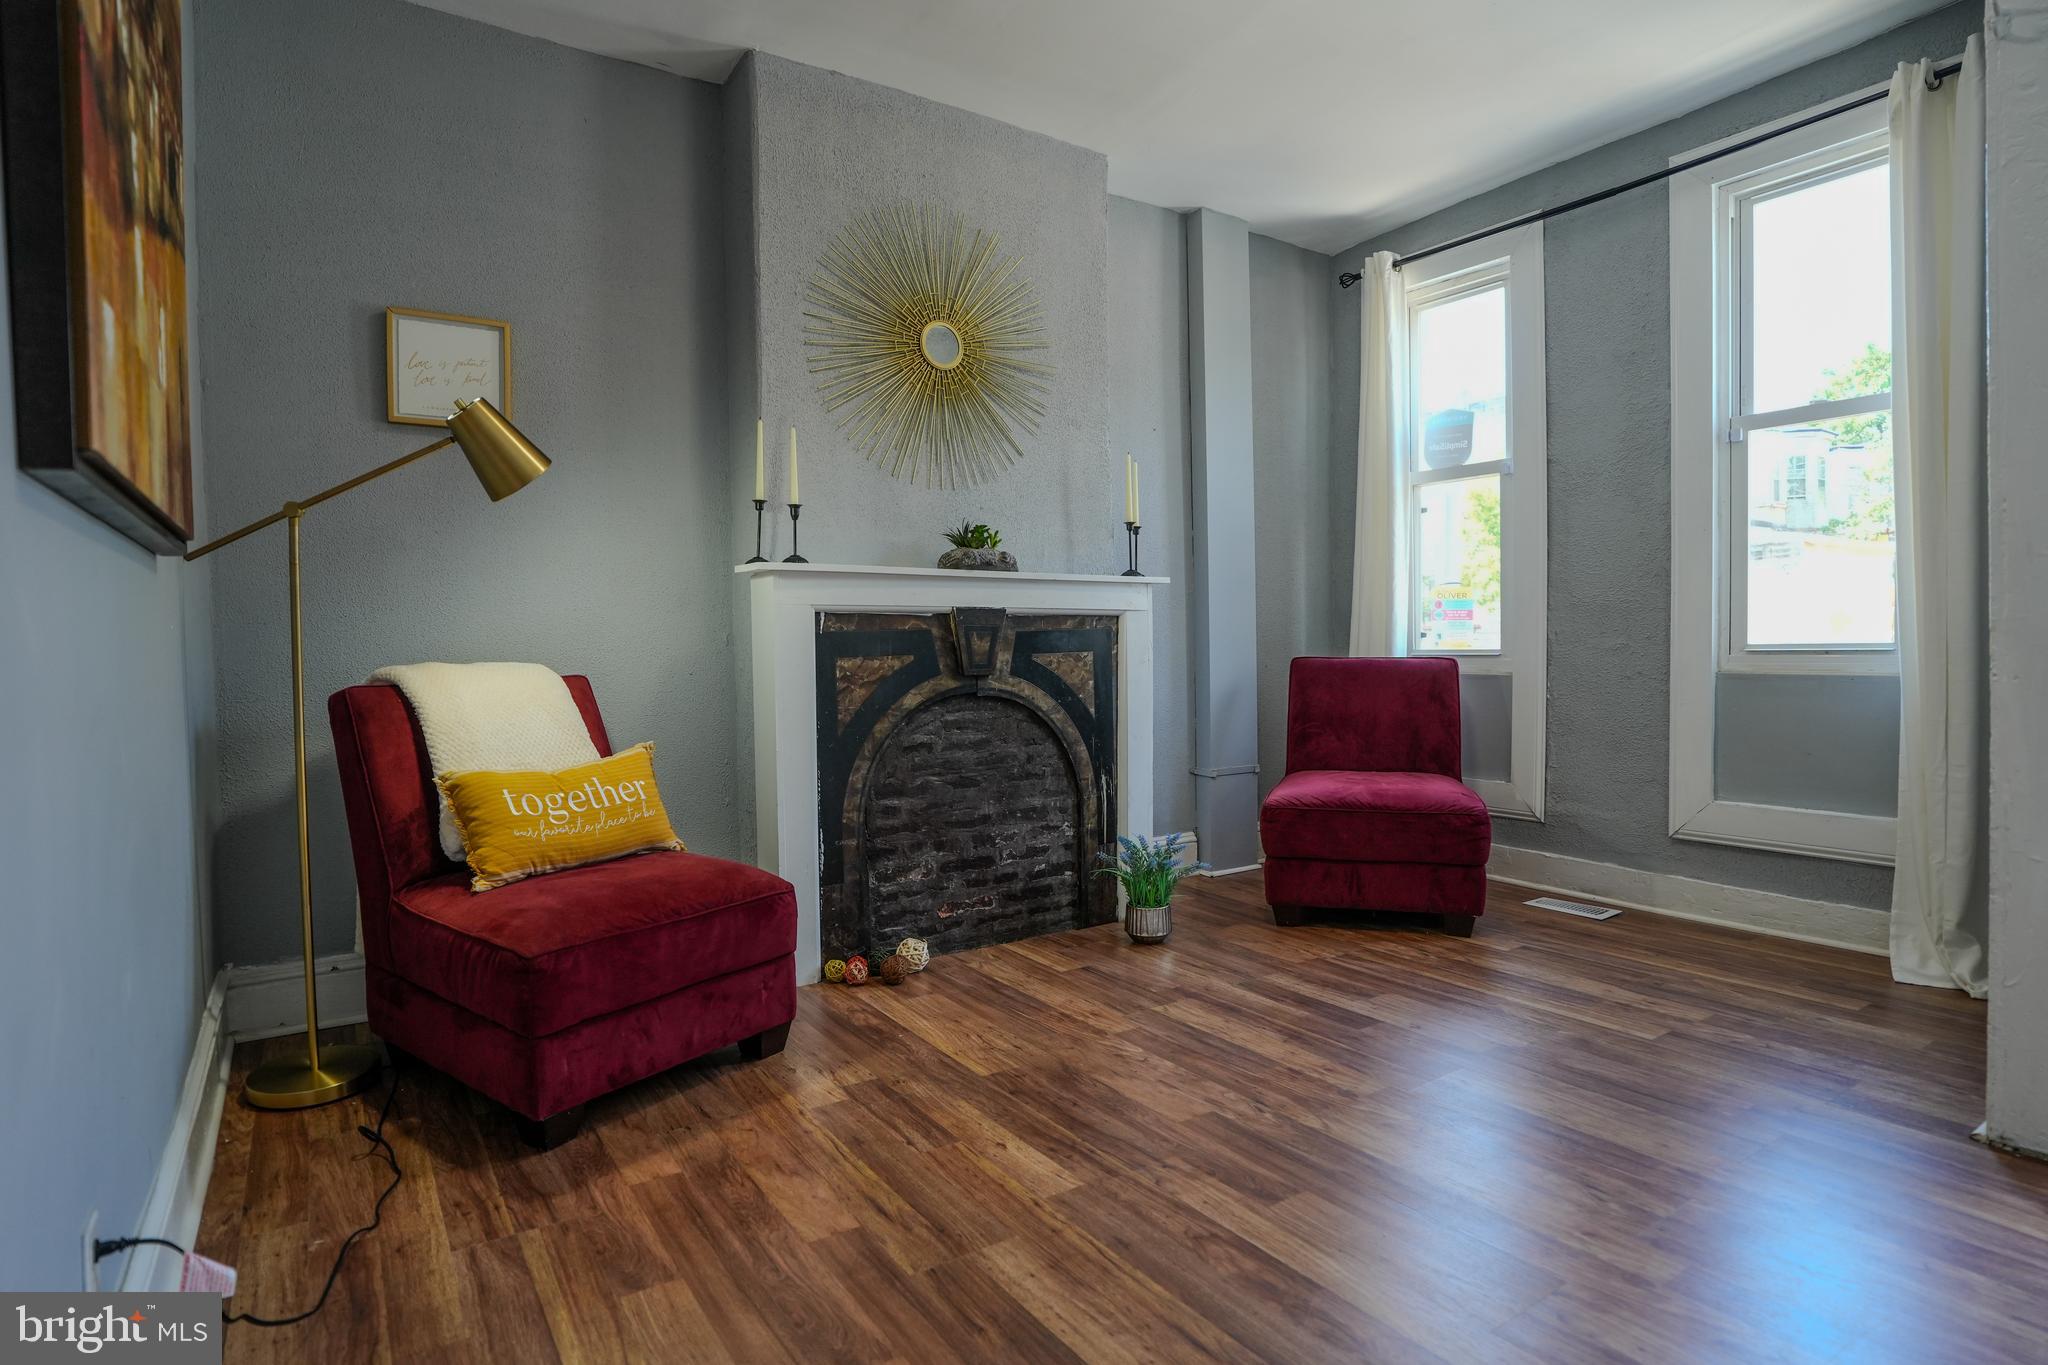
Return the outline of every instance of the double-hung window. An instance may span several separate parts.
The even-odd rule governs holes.
[[[1671,832],[1678,837],[1873,862],[1890,860],[1894,776],[1878,761],[1896,742],[1897,620],[1897,575],[1890,420],[1893,287],[1889,142],[1882,100],[1689,169],[1671,179],[1672,447]]]
[[[1884,131],[1876,130],[1718,183],[1717,254],[1724,263],[1725,295],[1717,312],[1725,476],[1725,668],[1732,671],[1870,672],[1896,669],[1896,584],[1890,435],[1891,287],[1888,145]]]
[[[1398,626],[1409,654],[1458,657],[1466,723],[1466,777],[1498,814],[1542,818],[1545,627],[1545,521],[1542,236],[1536,225],[1403,266],[1400,353],[1403,397]]]

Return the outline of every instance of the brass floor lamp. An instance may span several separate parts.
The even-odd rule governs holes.
[[[281,510],[186,553],[184,560],[196,560],[281,520],[288,523],[290,619],[297,815],[298,871],[306,1015],[305,1060],[279,1059],[253,1069],[245,1082],[243,1097],[252,1106],[268,1109],[297,1109],[326,1103],[363,1090],[377,1075],[382,1059],[374,1044],[345,1044],[322,1048],[319,1043],[310,878],[300,568],[300,524],[304,511],[454,444],[459,446],[492,502],[512,495],[546,471],[551,462],[487,401],[458,400],[456,413],[448,419],[449,436],[300,501],[286,502]]]

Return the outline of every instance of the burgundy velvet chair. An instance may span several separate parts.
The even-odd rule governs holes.
[[[586,1101],[735,1042],[749,1060],[781,1051],[795,1012],[796,905],[790,884],[758,868],[687,852],[659,851],[531,878],[479,894],[470,890],[468,869],[444,857],[437,836],[438,807],[423,736],[402,693],[390,684],[345,687],[328,703],[360,894],[370,1027],[380,1038],[514,1110],[526,1140],[545,1149],[574,1134]],[[612,750],[587,677],[565,678],[600,755]]]
[[[1457,664],[1451,659],[1299,658],[1291,663],[1285,776],[1261,804],[1265,892],[1278,924],[1300,924],[1311,909],[1349,909],[1438,914],[1448,932],[1467,936],[1484,908],[1491,827],[1485,802],[1461,781],[1461,721]]]

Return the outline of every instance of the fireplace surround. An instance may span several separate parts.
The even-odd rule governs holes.
[[[944,893],[919,895],[931,889],[932,847],[900,842],[863,866],[851,898],[843,843],[835,857],[821,805],[833,777],[832,740],[844,723],[857,729],[921,686],[926,704],[896,716],[879,740],[870,731],[862,798],[871,812],[877,764],[886,783],[906,783],[949,766],[961,733],[996,726],[996,741],[1011,749],[1023,784],[1044,799],[1034,818],[1052,830],[1071,822],[1078,848],[1040,871],[1047,881],[1025,897],[1037,920],[996,926],[999,935],[1104,920],[1119,911],[1113,879],[1088,877],[1081,861],[1117,833],[1152,834],[1152,605],[1163,578],[766,563],[735,568],[747,594],[744,695],[751,691],[755,861],[795,885],[799,909],[797,971],[800,982],[817,981],[824,955],[827,900],[833,901],[836,952],[865,932],[876,950],[891,948],[903,913],[966,923],[977,906],[957,904],[993,893],[969,878]],[[836,662],[832,690],[822,686],[823,662],[851,620],[886,620],[886,629],[922,632],[932,657],[914,667],[854,654],[848,666],[877,676],[841,722]],[[1051,844],[1045,828],[1007,833],[1013,860],[1031,839]],[[879,924],[872,918],[877,875],[895,892]],[[1077,902],[1064,921],[1052,909],[1068,887]],[[987,656],[962,662],[962,640]],[[967,775],[969,800],[986,799]],[[1019,871],[1014,860],[1005,876],[1014,887]],[[1026,636],[1021,672],[1015,642]]]

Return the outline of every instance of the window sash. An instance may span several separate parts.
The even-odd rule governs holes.
[[[1749,558],[1748,491],[1748,456],[1745,442],[1723,445],[1727,455],[1725,466],[1727,523],[1724,556],[1728,567],[1721,671],[1896,672],[1897,663],[1896,622],[1893,642],[1751,643],[1748,639]],[[1816,476],[1810,463],[1803,477],[1810,481]]]
[[[1408,611],[1406,626],[1408,654],[1413,657],[1448,657],[1460,659],[1498,659],[1507,653],[1509,630],[1508,604],[1513,568],[1509,552],[1511,516],[1505,479],[1499,486],[1501,528],[1500,567],[1501,584],[1500,644],[1490,649],[1426,647],[1419,642],[1424,598],[1422,579],[1412,551],[1406,557]],[[1505,474],[1505,461],[1487,461],[1477,474],[1457,470],[1458,480],[1433,479],[1415,481],[1408,487],[1405,513],[1407,544],[1412,547],[1420,543],[1422,490],[1433,483],[1483,478],[1490,474]]]
[[[1888,132],[1865,135],[1844,148],[1827,149],[1720,187],[1729,205],[1729,225],[1733,239],[1728,348],[1733,365],[1732,382],[1725,390],[1733,401],[1731,419],[1754,413],[1754,348],[1749,345],[1753,320],[1757,314],[1754,293],[1754,210],[1759,203],[1793,194],[1863,171],[1891,160]]]
[[[1492,474],[1506,474],[1512,472],[1511,460],[1498,459],[1475,462],[1442,470],[1417,471],[1407,482],[1411,497],[1418,490],[1436,483],[1451,482]]]
[[[1897,629],[1890,643],[1751,643],[1748,639],[1749,558],[1748,435],[1755,431],[1889,410],[1894,402],[1890,391],[1760,412],[1753,409],[1754,377],[1750,327],[1754,316],[1753,213],[1757,204],[1869,169],[1890,160],[1889,130],[1877,129],[1847,141],[1715,186],[1719,271],[1723,284],[1716,327],[1721,372],[1714,387],[1722,409],[1715,442],[1723,535],[1719,671],[1733,672],[1893,673],[1897,671]]]
[[[1862,415],[1892,409],[1892,392],[1888,389],[1883,392],[1836,400],[1823,400],[1790,408],[1761,413],[1735,414],[1728,419],[1728,438],[1731,443],[1741,442],[1749,432],[1805,423],[1819,423],[1838,418]]]
[[[1513,297],[1508,260],[1490,261],[1416,286],[1406,291],[1405,380],[1405,449],[1403,456],[1404,519],[1406,542],[1411,548],[1419,542],[1422,493],[1427,486],[1495,475],[1507,477],[1513,469],[1515,418],[1513,332]],[[1443,469],[1427,469],[1421,460],[1424,424],[1419,404],[1418,366],[1415,351],[1420,317],[1425,310],[1496,288],[1504,290],[1504,341],[1507,355],[1506,454],[1501,458],[1471,462]],[[1507,582],[1511,515],[1502,483],[1502,644],[1492,649],[1447,649],[1420,644],[1422,592],[1421,574],[1412,553],[1404,555],[1406,649],[1412,656],[1497,660],[1504,655],[1508,635]]]
[[[1405,290],[1404,295],[1411,325],[1416,314],[1428,307],[1507,283],[1510,265],[1506,258],[1499,258],[1430,279]]]
[[[1406,327],[1402,343],[1405,354],[1403,402],[1406,414],[1403,460],[1404,487],[1411,490],[1426,484],[1493,472],[1506,473],[1513,467],[1515,414],[1513,371],[1513,299],[1509,284],[1509,262],[1498,259],[1421,284],[1406,292]],[[1421,314],[1429,309],[1495,288],[1504,290],[1504,340],[1507,357],[1506,395],[1506,453],[1504,458],[1472,462],[1441,470],[1427,469],[1421,457],[1426,434],[1419,404],[1418,366],[1415,352]]]

